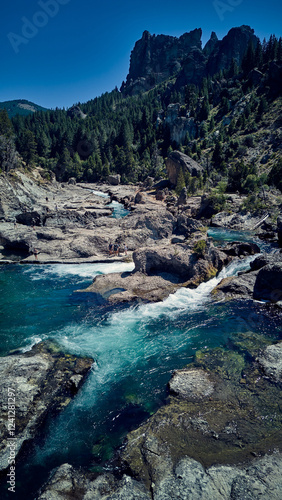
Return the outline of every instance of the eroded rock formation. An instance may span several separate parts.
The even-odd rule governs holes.
[[[13,454],[16,458],[24,444],[35,437],[49,412],[58,412],[66,406],[82,384],[92,365],[94,359],[86,358],[80,358],[62,353],[56,344],[46,341],[36,345],[29,351],[23,354],[19,353],[1,358],[0,368],[1,390],[0,396],[1,400],[0,411],[0,434],[1,438],[0,453],[0,470],[5,470],[9,465],[9,458],[11,454],[11,445],[13,445]]]

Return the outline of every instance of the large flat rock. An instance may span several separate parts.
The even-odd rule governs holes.
[[[133,186],[116,186],[88,184],[74,185],[67,185],[43,182],[42,177],[38,181],[19,171],[19,181],[13,181],[8,177],[0,176],[0,193],[2,212],[2,222],[0,230],[0,245],[4,248],[3,259],[10,260],[9,255],[18,256],[18,260],[40,262],[80,259],[88,259],[94,257],[103,261],[108,254],[109,242],[127,245],[129,251],[133,251],[143,245],[152,246],[162,239],[171,237],[175,224],[175,218],[166,208],[165,203],[156,200],[154,195],[144,194],[144,204],[134,204],[137,187]],[[129,216],[119,219],[111,217],[112,209],[107,206],[111,198],[123,202],[132,209]],[[111,195],[102,197],[97,195],[97,191]]]
[[[138,300],[154,302],[163,300],[182,286],[193,288],[215,276],[231,258],[219,249],[215,248],[210,242],[206,242],[205,235],[201,232],[193,234],[193,238],[188,242],[172,245],[168,240],[152,247],[144,247],[133,252],[133,259],[135,266],[133,273],[117,273],[109,275],[97,276],[90,287],[79,292],[92,292],[101,295],[111,302],[127,302]],[[204,244],[203,254],[198,254],[194,249],[200,239]]]

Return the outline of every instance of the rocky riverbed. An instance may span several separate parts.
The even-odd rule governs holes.
[[[273,339],[251,332],[245,333],[230,333],[229,344],[215,350],[200,350],[195,355],[193,363],[174,373],[169,383],[167,404],[163,406],[142,425],[128,435],[113,467],[117,474],[108,473],[100,476],[65,464],[56,469],[37,497],[43,500],[74,498],[87,500],[94,497],[101,500],[134,499],[238,499],[279,498],[281,490],[281,365],[282,353],[280,339]],[[228,262],[250,255],[254,256],[250,271],[239,276],[225,279],[213,290],[214,301],[238,299],[265,301],[275,304],[275,313],[280,314],[281,294],[281,252],[277,249],[269,254],[260,254],[257,245],[236,242],[218,248],[207,235],[208,220],[199,218],[206,206],[201,197],[175,199],[170,191],[127,186],[61,184],[44,180],[41,172],[35,170],[33,174],[22,172],[0,178],[1,216],[0,241],[2,248],[2,262],[44,263],[97,262],[132,258],[136,267],[133,272],[97,276],[91,286],[81,292],[100,294],[111,303],[139,301],[160,301],[182,286],[193,288],[215,276]],[[82,359],[60,353],[60,348],[42,342],[25,354],[16,353],[1,359],[2,399],[10,388],[18,395],[21,405],[17,410],[17,455],[39,432],[47,413],[64,408],[83,382],[91,367],[92,359]],[[213,224],[222,227],[254,227],[261,219],[238,214],[235,218],[225,214],[213,218]],[[9,464],[9,430],[6,419],[7,409],[3,398],[1,422],[1,469],[6,470]],[[131,212],[122,219],[114,219],[107,198],[97,197],[96,190],[109,194],[111,199],[121,201]],[[128,245],[128,254],[114,257],[108,255],[109,242]],[[281,241],[281,221],[278,217],[277,224],[270,228],[276,241]],[[232,204],[240,203],[234,194]]]
[[[166,405],[161,408],[139,428],[129,434],[118,458],[120,475],[106,474],[96,477],[92,474],[65,464],[57,469],[39,495],[40,500],[62,499],[67,498],[113,500],[120,498],[145,500],[154,499],[162,500],[181,499],[216,499],[229,500],[269,498],[274,500],[280,497],[282,482],[280,471],[282,463],[281,447],[282,443],[281,424],[281,343],[271,344],[271,340],[251,332],[244,334],[230,334],[230,340],[235,350],[222,349],[198,351],[195,356],[194,363],[174,373],[169,383],[169,397]]]
[[[108,257],[108,245],[110,240],[123,240],[124,230],[121,226],[119,220],[111,218],[113,209],[108,206],[110,198],[104,198],[93,193],[94,188],[99,189],[98,185],[80,186],[73,184],[61,184],[54,181],[49,183],[43,179],[39,172],[35,170],[33,174],[28,174],[20,171],[9,177],[0,175],[0,191],[1,195],[0,212],[1,219],[0,240],[2,247],[2,261],[11,259],[26,262],[75,262],[100,261]],[[124,188],[123,194],[133,198],[136,188]]]
[[[126,243],[129,255],[141,247],[153,247],[165,242],[175,244],[191,239],[195,232],[203,230],[203,226],[211,221],[202,219],[202,223],[194,217],[201,217],[206,208],[206,197],[188,197],[182,194],[177,200],[168,189],[161,190],[157,187],[145,188],[138,186],[113,186],[105,184],[60,184],[54,178],[52,182],[45,180],[42,171],[36,169],[31,172],[18,171],[9,176],[0,174],[0,212],[1,224],[0,229],[1,263],[12,261],[21,261],[25,263],[74,262],[100,262],[109,258],[108,247],[110,242],[118,244],[122,247]],[[113,209],[109,205],[110,200],[117,200],[124,204],[130,211],[128,216],[118,219],[111,217]],[[241,217],[240,228],[248,228],[258,222],[259,218],[249,215]],[[223,214],[217,224],[227,228],[230,220]],[[98,196],[97,190],[109,195],[109,198]],[[238,200],[231,197],[237,210]],[[279,226],[275,233],[279,237]]]
[[[202,464],[188,457],[184,457],[173,469],[170,468],[164,471],[162,482],[152,483],[151,492],[140,482],[125,474],[121,480],[117,480],[113,475],[108,473],[95,479],[90,478],[81,471],[77,471],[69,464],[62,465],[54,474],[48,485],[40,495],[38,500],[64,500],[68,498],[73,498],[87,500],[93,499],[102,500],[174,500],[178,499],[185,500],[193,499],[198,500],[238,500],[245,499],[252,500],[262,498],[273,500],[281,499],[281,473],[282,457],[280,453],[254,460],[252,464],[245,466],[215,466],[205,469]]]

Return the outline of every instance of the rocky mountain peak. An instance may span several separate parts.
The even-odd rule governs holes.
[[[206,44],[203,50],[204,54],[208,57],[209,57],[211,53],[212,53],[219,42],[218,38],[215,32],[212,32],[210,38]]]
[[[193,48],[202,49],[202,45],[201,41],[202,33],[202,29],[196,29],[192,31],[184,34],[178,38],[173,36],[165,35],[151,35],[148,31],[144,31],[141,39],[137,41],[131,54],[130,63],[130,67],[126,82],[122,87],[122,92],[133,95],[141,91],[146,91],[175,74],[181,69],[181,65]]]
[[[151,35],[149,31],[147,30],[146,29],[143,33],[142,38],[142,40],[149,40],[150,37],[151,39]]]
[[[177,85],[195,84],[200,85],[203,77],[217,73],[221,70],[228,69],[233,59],[240,65],[245,54],[250,40],[252,41],[255,49],[258,41],[253,29],[248,26],[244,25],[240,27],[232,28],[222,40],[218,40],[217,34],[213,31],[203,50],[202,45],[202,30],[199,28],[184,34],[178,38],[173,36],[165,35],[151,35],[147,30],[143,32],[142,38],[137,41],[131,55],[129,72],[126,80],[121,89],[124,94],[134,95],[152,88],[156,85],[173,76],[177,75]]]
[[[250,41],[252,41],[255,48],[259,40],[257,36],[254,34],[254,30],[248,26],[244,25],[240,27],[232,28],[222,40],[215,43],[212,52],[210,53],[207,65],[207,72],[212,75],[222,70],[228,69],[233,59],[240,65],[245,54]]]

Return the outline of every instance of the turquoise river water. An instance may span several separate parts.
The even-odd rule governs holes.
[[[17,493],[11,495],[22,500],[35,498],[35,493],[48,477],[52,469],[66,462],[95,471],[109,469],[107,463],[128,432],[137,426],[164,402],[166,395],[166,386],[174,369],[181,368],[192,361],[195,350],[227,345],[229,334],[239,331],[262,331],[276,339],[282,333],[282,326],[264,316],[262,304],[249,302],[211,303],[210,292],[222,277],[235,274],[241,270],[248,269],[251,257],[232,264],[217,277],[193,290],[181,289],[162,303],[112,307],[92,294],[77,294],[74,290],[86,288],[98,274],[133,270],[133,264],[129,263],[70,265],[13,265],[0,267],[0,342],[1,356],[7,355],[11,349],[29,350],[33,344],[45,339],[55,339],[66,352],[82,356],[90,356],[95,360],[90,375],[82,388],[66,409],[57,416],[46,422],[42,438],[35,441],[29,453],[17,467]],[[1,487],[1,498],[9,498],[5,481]],[[211,230],[211,236],[221,240],[224,236],[219,230]],[[247,239],[249,235],[237,235],[236,239]],[[225,239],[234,239],[234,235],[225,234]]]

